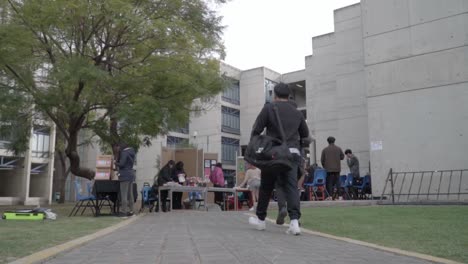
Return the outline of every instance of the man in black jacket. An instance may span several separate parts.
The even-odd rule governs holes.
[[[259,192],[259,199],[256,212],[257,218],[253,217],[249,217],[249,223],[254,226],[259,230],[265,230],[265,219],[267,214],[267,210],[271,195],[276,183],[283,188],[286,197],[288,212],[291,222],[288,231],[291,234],[298,235],[301,233],[298,221],[301,215],[299,195],[297,189],[297,171],[302,158],[300,155],[300,138],[309,138],[309,131],[302,113],[295,108],[297,107],[288,100],[290,92],[288,85],[284,83],[279,83],[274,88],[274,99],[272,104],[266,104],[261,111],[256,120],[251,135],[252,137],[261,134],[265,128],[267,135],[281,140],[281,134],[279,125],[272,105],[277,105],[278,112],[284,131],[287,146],[293,155],[294,160],[292,169],[284,173],[270,172],[266,173],[262,172],[261,179],[261,184]]]
[[[135,159],[135,153],[134,149],[130,147],[126,144],[122,143],[119,148],[120,151],[119,156],[119,160],[115,162],[119,170],[120,191],[121,203],[122,203],[121,214],[123,217],[132,216],[133,214],[134,197],[133,196],[133,183],[135,180],[135,172],[133,168],[134,163]]]

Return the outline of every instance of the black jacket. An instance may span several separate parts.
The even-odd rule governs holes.
[[[163,186],[165,183],[170,182],[172,181],[173,169],[170,169],[170,167],[166,165],[159,171],[157,182],[158,186]]]
[[[281,139],[281,135],[279,125],[272,105],[277,105],[279,115],[284,131],[287,145],[291,148],[300,148],[300,138],[309,138],[309,131],[303,115],[300,111],[297,110],[294,104],[288,101],[278,101],[280,102],[268,103],[265,105],[259,114],[254,124],[252,131],[251,136],[260,135],[266,127],[267,131],[267,135],[276,138]]]
[[[126,148],[121,151],[119,156],[119,160],[116,165],[118,166],[119,172],[119,180],[122,181],[134,181],[135,179],[135,172],[133,168],[134,163],[135,159],[135,153],[134,149],[129,147],[130,148]]]

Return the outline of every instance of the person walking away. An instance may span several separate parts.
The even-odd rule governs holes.
[[[341,148],[335,145],[335,138],[331,136],[327,138],[328,146],[322,150],[321,159],[322,166],[323,166],[327,173],[326,184],[327,191],[333,200],[339,195],[340,185],[339,179],[341,168],[341,162],[344,158],[344,154]],[[330,197],[326,198],[330,200]]]
[[[118,179],[120,183],[120,190],[121,206],[122,204],[120,216],[125,217],[131,216],[134,214],[133,209],[134,202],[133,191],[133,184],[135,180],[135,172],[133,168],[134,163],[135,159],[135,150],[127,145],[126,143],[121,143],[118,148],[119,152],[119,159],[115,162],[117,167],[119,171],[119,175]]]
[[[181,185],[185,185],[186,179],[186,175],[184,169],[184,164],[181,160],[175,164],[175,173],[172,174],[172,181],[179,183]],[[182,209],[182,192],[173,192],[173,198],[172,196],[173,202],[173,209]]]
[[[174,171],[175,162],[171,159],[159,172],[157,182],[158,186],[162,186],[168,182],[171,182]],[[161,191],[161,203],[162,211],[166,213],[168,209],[166,204],[168,196],[168,190],[165,190]]]
[[[267,172],[262,170],[261,177],[261,183],[259,193],[259,198],[256,213],[257,217],[249,217],[249,224],[260,230],[265,230],[265,220],[271,195],[276,183],[284,189],[287,203],[288,214],[291,220],[287,233],[297,235],[301,233],[298,221],[301,215],[300,210],[300,204],[297,186],[297,175],[298,168],[301,162],[300,149],[300,138],[309,138],[309,131],[303,115],[300,111],[297,110],[295,105],[289,101],[290,90],[288,85],[284,83],[280,83],[274,86],[274,94],[273,103],[264,105],[255,122],[252,130],[251,137],[260,135],[266,127],[266,135],[282,140],[280,125],[276,117],[275,108],[277,109],[280,121],[284,129],[285,139],[293,158],[292,167],[289,171],[284,172],[272,171]]]
[[[212,182],[214,187],[224,187],[224,176],[221,163],[217,163],[211,173],[209,177],[210,181]],[[221,206],[221,208],[224,208],[224,204],[223,193],[221,192],[215,192],[214,197],[214,203],[215,203]]]

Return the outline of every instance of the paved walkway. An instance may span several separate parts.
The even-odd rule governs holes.
[[[402,256],[348,243],[306,234],[299,236],[290,236],[285,233],[286,227],[267,223],[267,230],[259,231],[252,229],[247,223],[247,216],[241,212],[213,212],[180,211],[176,212],[164,213],[146,215],[132,224],[69,252],[65,252],[46,262],[50,264],[115,263],[172,263],[176,264],[207,263],[357,263],[429,263],[418,259]]]

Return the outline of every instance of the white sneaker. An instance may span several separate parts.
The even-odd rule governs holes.
[[[250,208],[249,211],[255,211],[255,207],[254,206]]]
[[[249,224],[254,227],[258,230],[265,230],[266,227],[265,222],[266,221],[262,221],[255,217],[251,216],[250,218],[249,216]]]
[[[287,234],[298,235],[300,235],[301,231],[299,224],[297,219],[293,219],[295,220],[291,220],[289,227],[287,231]]]

